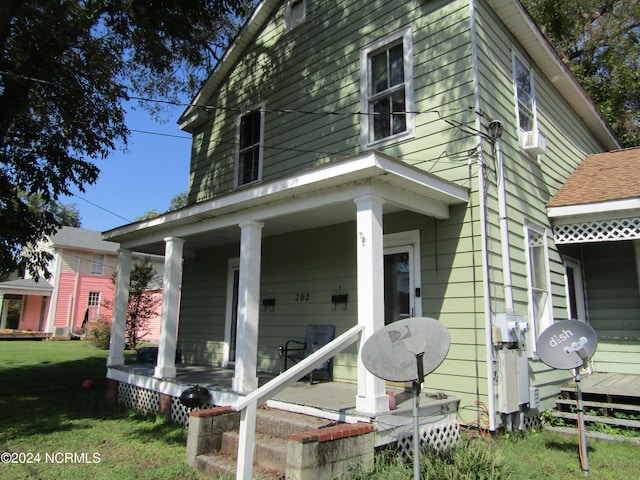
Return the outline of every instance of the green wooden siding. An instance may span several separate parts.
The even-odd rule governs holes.
[[[475,143],[474,136],[451,124],[474,125],[476,113],[469,111],[473,98],[468,8],[465,2],[380,2],[363,7],[357,3],[318,1],[308,3],[305,23],[289,32],[284,33],[282,8],[268,23],[217,93],[206,103],[212,107],[209,120],[194,132],[189,198],[192,203],[230,192],[233,188],[237,115],[244,110],[264,104],[266,112],[263,180],[267,181],[306,168],[318,165],[360,151],[360,51],[367,45],[407,26],[412,27],[414,56],[414,93],[416,100],[416,138],[382,148],[387,153],[452,181],[467,181],[466,153]]]
[[[439,319],[451,330],[452,344],[448,357],[426,382],[427,391],[440,390],[460,397],[465,408],[488,400],[483,261],[487,263],[491,312],[505,311],[495,157],[486,135],[491,119],[504,122],[502,145],[507,183],[509,239],[515,312],[529,315],[524,224],[528,221],[547,229],[554,318],[567,318],[562,259],[553,241],[544,206],[586,154],[602,151],[602,147],[535,64],[534,69],[538,125],[548,140],[548,149],[539,162],[517,148],[516,113],[512,73],[512,49],[518,43],[484,0],[377,2],[318,1],[308,2],[305,23],[285,33],[282,7],[272,17],[214,95],[206,103],[211,107],[208,120],[194,132],[189,194],[190,204],[233,192],[237,116],[245,110],[263,105],[266,111],[263,182],[361,152],[360,119],[360,53],[363,48],[393,32],[412,26],[413,80],[416,117],[416,137],[380,148],[383,152],[427,172],[470,189],[470,204],[452,208],[450,220],[436,220],[407,212],[384,216],[385,234],[419,229],[421,233],[422,297],[423,315]],[[258,369],[275,372],[280,368],[277,347],[289,338],[302,338],[307,324],[332,323],[340,334],[357,322],[355,247],[355,223],[350,223],[263,239],[261,296],[277,300],[274,311],[261,311]],[[200,251],[196,259],[186,259],[180,325],[180,343],[187,362],[219,364],[222,359],[228,257],[238,257],[238,245]],[[549,407],[566,372],[555,372],[537,360],[530,362],[532,384],[540,387],[544,407]],[[356,380],[356,351],[354,346],[335,359],[334,375],[337,380]],[[350,295],[346,311],[331,309],[330,296],[338,292]],[[471,7],[475,7],[478,82],[474,77]],[[486,202],[486,257],[481,250],[481,194]],[[296,293],[309,293],[309,301],[296,302]],[[486,191],[478,191],[480,175],[484,175]],[[517,51],[531,62],[522,48]]]
[[[567,317],[563,268],[560,254],[553,241],[550,222],[546,216],[545,205],[587,154],[603,151],[603,146],[598,143],[588,129],[522,48],[485,2],[479,0],[476,4],[477,14],[479,77],[483,125],[487,126],[490,119],[503,121],[502,148],[506,180],[508,220],[513,292],[516,313],[529,314],[527,283],[526,250],[524,231],[525,221],[546,228],[549,247],[549,263],[554,319],[562,319]],[[520,151],[518,147],[515,98],[512,69],[512,49],[523,56],[533,69],[537,110],[538,129],[547,137],[547,151],[537,160]],[[488,255],[492,298],[492,311],[499,312],[504,308],[502,281],[502,259],[500,251],[500,233],[495,165],[495,159],[489,143],[485,142],[487,173],[487,243],[490,250]],[[556,385],[568,376],[567,372],[554,372],[540,361],[531,361],[530,366],[532,373],[532,385],[539,387],[543,408],[551,407],[558,390]]]

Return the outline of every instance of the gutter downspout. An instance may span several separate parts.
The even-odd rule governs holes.
[[[482,146],[483,136],[478,134],[480,145],[478,153],[478,190],[480,217],[481,238],[484,306],[485,316],[485,348],[487,371],[487,388],[489,427],[490,431],[496,431],[496,402],[494,381],[495,377],[495,371],[492,332],[491,292],[490,287],[489,259],[487,242],[486,193],[486,187],[484,175],[485,170],[484,166]],[[481,111],[479,74],[478,69],[478,55],[475,0],[470,0],[470,29],[472,50],[475,108],[477,112]],[[482,127],[481,116],[476,115],[476,130],[481,133]]]
[[[512,277],[510,263],[510,252],[507,211],[506,190],[504,167],[503,158],[501,147],[501,136],[503,132],[503,125],[501,121],[495,120],[489,124],[490,134],[494,141],[494,153],[496,161],[496,169],[498,193],[498,201],[501,242],[500,240],[502,261],[504,295],[505,299],[505,309],[506,313],[514,313],[514,307],[512,281]]]

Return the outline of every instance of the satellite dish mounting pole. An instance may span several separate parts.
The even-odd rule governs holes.
[[[585,476],[590,476],[589,470],[588,453],[586,431],[585,427],[584,412],[581,383],[580,367],[576,367],[574,371],[574,378],[576,386],[577,410],[577,416],[579,432],[579,438],[580,458],[582,470]],[[588,355],[583,348],[576,351],[583,361],[583,366],[586,367],[589,359]]]
[[[416,355],[418,378],[413,383],[413,390],[414,394],[413,405],[413,425],[414,433],[413,438],[414,442],[414,480],[420,480],[420,443],[419,420],[419,398],[421,391],[421,384],[424,379],[424,365],[423,363],[424,351]]]

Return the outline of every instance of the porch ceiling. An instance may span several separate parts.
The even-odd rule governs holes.
[[[384,214],[407,210],[438,218],[449,218],[449,206],[468,202],[468,190],[377,152],[367,152],[362,154],[303,171],[287,177],[247,188],[148,220],[123,226],[103,233],[105,239],[120,243],[122,247],[147,253],[164,254],[164,237],[179,237],[185,240],[185,253],[203,248],[236,242],[241,238],[239,224],[248,221],[264,222],[263,236],[270,236],[355,220],[356,210],[354,199],[366,195],[376,195],[385,200],[383,210]]]

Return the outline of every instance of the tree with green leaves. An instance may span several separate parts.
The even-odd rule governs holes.
[[[182,192],[171,198],[168,210],[163,213],[167,213],[187,206],[187,192]],[[135,220],[138,221],[145,220],[153,218],[162,214],[155,209],[151,209],[140,216]]]
[[[156,292],[161,288],[157,274],[150,259],[146,256],[144,259],[135,261],[132,266],[130,274],[130,286],[125,327],[125,348],[135,350],[140,341],[149,331],[150,320],[160,314],[161,298]],[[92,340],[97,347],[103,349],[109,348],[111,329],[111,319],[107,317],[100,319],[97,325],[91,329]],[[114,302],[110,300],[104,300],[103,307],[108,311],[114,310]],[[116,277],[115,272],[112,279],[115,286]]]
[[[45,251],[34,251],[28,258],[20,254],[25,246],[33,245],[55,231],[60,223],[49,207],[76,188],[82,192],[86,186],[96,182],[99,172],[96,162],[105,158],[120,144],[125,145],[130,132],[125,123],[125,102],[134,99],[162,99],[173,102],[180,95],[193,95],[233,36],[239,23],[256,0],[125,0],[3,0],[0,4],[0,273],[28,270],[34,276],[45,269],[50,257]],[[31,210],[24,196],[39,195],[45,208],[37,211]],[[162,103],[151,103],[152,110]]]
[[[159,309],[161,302],[160,297],[154,293],[154,286],[157,282],[156,279],[157,275],[149,258],[145,258],[144,260],[135,262],[132,267],[130,279],[130,289],[128,307],[127,312],[125,336],[126,340],[126,348],[135,350],[139,342],[149,331],[149,324],[151,319],[159,314]]]
[[[623,145],[627,147],[640,146],[640,3],[636,0],[522,0],[522,2],[560,57],[597,105]]]

